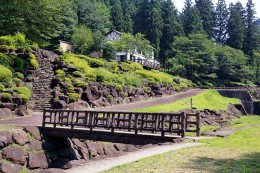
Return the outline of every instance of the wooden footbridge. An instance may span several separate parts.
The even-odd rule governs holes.
[[[178,113],[158,113],[136,112],[121,112],[103,111],[81,110],[43,110],[43,116],[42,129],[49,135],[53,136],[64,137],[80,138],[85,139],[92,135],[96,135],[105,134],[110,136],[114,135],[123,136],[129,135],[132,137],[139,137],[143,135],[153,138],[154,137],[161,138],[159,139],[170,137],[180,137],[184,138],[186,132],[195,132],[198,137],[200,134],[200,117],[199,113],[190,114],[184,112]]]

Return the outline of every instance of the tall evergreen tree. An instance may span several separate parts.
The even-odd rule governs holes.
[[[215,13],[214,30],[214,38],[216,42],[220,44],[224,44],[226,42],[227,36],[227,31],[228,13],[227,7],[225,1],[226,0],[218,0],[216,7]]]
[[[124,16],[124,27],[123,25],[124,29],[123,28],[124,32],[129,33],[133,33],[134,29],[134,22],[133,18],[135,17],[136,11],[137,10],[135,4],[132,0],[121,0],[122,7]]]
[[[213,37],[213,26],[214,22],[213,17],[213,13],[214,9],[213,4],[211,0],[195,0],[196,4],[196,6],[198,9],[200,13],[201,21],[202,19],[203,29],[205,32],[210,38]]]
[[[161,9],[162,13],[163,23],[162,35],[160,43],[160,56],[162,64],[165,65],[166,60],[167,62],[166,55],[167,57],[167,52],[170,48],[175,36],[181,36],[179,35],[183,34],[183,29],[182,24],[179,17],[176,9],[172,1],[170,0],[166,0],[161,2]]]
[[[230,16],[228,21],[227,28],[228,38],[226,44],[230,46],[231,47],[238,49],[242,49],[243,44],[244,40],[244,23],[243,10],[244,10],[241,3],[239,2],[238,1],[235,5],[231,3],[231,4],[229,8],[230,12]]]
[[[252,1],[253,0],[248,0],[247,6],[246,9],[246,14],[245,31],[245,37],[243,45],[243,50],[245,54],[247,54],[250,58],[250,63],[252,66],[254,62],[254,58],[253,53],[256,48],[259,47],[258,39],[257,37],[258,31],[257,33],[258,28],[257,27],[255,14],[254,5]]]
[[[111,12],[110,12],[112,23],[112,28],[122,32],[123,30],[124,32],[124,20],[123,13],[120,0],[112,0],[111,3]]]
[[[186,0],[185,3],[185,5],[183,13],[183,22],[184,32],[186,35],[200,33],[204,33],[202,24],[200,16],[199,11],[196,6],[192,6],[192,4],[191,0]]]

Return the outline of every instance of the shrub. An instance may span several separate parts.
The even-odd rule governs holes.
[[[17,47],[16,52],[19,53],[24,53],[25,49],[24,47]]]
[[[137,62],[133,62],[130,64],[134,70],[143,70],[143,66],[139,63]]]
[[[113,100],[113,96],[111,95],[107,95],[107,97],[106,97],[109,102],[111,102]]]
[[[121,65],[122,70],[127,72],[128,71],[134,71],[135,70],[133,65],[132,67],[131,64],[124,62],[122,62]]]
[[[78,71],[74,71],[72,75],[75,77],[82,77],[82,72]]]
[[[7,51],[8,53],[9,47],[7,45],[0,45],[0,52],[6,53]]]
[[[30,98],[23,94],[18,94],[18,96],[22,98],[22,103],[25,104],[30,100]]]
[[[187,87],[189,86],[185,83],[180,83],[180,88],[185,89],[189,88]]]
[[[0,64],[1,64],[6,67],[10,69],[13,65],[14,67],[14,61],[13,56],[9,55],[6,55],[2,53],[0,53]]]
[[[70,78],[65,78],[64,80],[67,85],[68,85],[67,88],[69,90],[73,91],[74,89],[74,87]]]
[[[80,96],[78,93],[68,93],[70,103],[75,102],[77,102]]]
[[[144,92],[148,93],[151,92],[151,88],[149,87],[144,87],[143,90],[144,88]]]
[[[36,56],[34,54],[30,53],[29,52],[28,57],[29,60],[34,59],[36,60]]]
[[[125,75],[123,74],[112,74],[112,82],[115,84],[125,85]]]
[[[180,86],[175,85],[174,87],[175,91],[179,92],[181,90]]]
[[[9,46],[14,44],[15,41],[13,36],[8,35],[6,36],[1,36],[0,39],[0,45],[9,45]]]
[[[12,98],[12,95],[9,93],[2,93],[1,96],[1,101],[4,102],[10,102]]]
[[[28,63],[26,60],[22,59],[12,55],[11,57],[13,61],[14,66],[13,64],[14,68],[15,66],[15,71],[22,72],[22,73],[27,69]]]
[[[24,80],[24,75],[23,74],[19,72],[15,72],[14,75],[16,77],[22,80],[23,78]]]
[[[91,67],[96,68],[100,67],[104,67],[104,62],[101,60],[93,58],[87,57],[89,56],[81,55],[76,55],[80,58],[86,60]]]
[[[119,92],[123,92],[123,88],[122,85],[116,85],[116,90]]]
[[[72,65],[80,71],[84,72],[85,73],[89,73],[87,72],[91,71],[91,67],[89,66],[88,62],[72,54],[66,54],[63,56],[64,62],[65,62],[69,64],[74,64]]]
[[[88,81],[96,81],[97,80],[97,76],[95,72],[93,71],[94,72],[89,72],[86,74],[85,75],[85,79]]]
[[[84,89],[88,87],[88,83],[86,82],[80,81],[76,81],[78,82],[75,82],[74,86],[77,87],[83,88]]]
[[[118,66],[118,62],[106,62],[105,64],[105,68],[109,70],[108,71],[115,73],[118,73],[119,69]]]
[[[144,70],[137,70],[136,73],[144,78],[148,78],[146,79],[152,78],[156,81],[154,82],[159,82],[161,84],[162,83],[162,79],[157,75],[154,73],[150,71]]]
[[[31,97],[31,92],[29,88],[23,87],[17,87],[13,89],[14,91],[15,92],[19,94],[22,94],[29,98]]]
[[[39,49],[39,48],[38,44],[34,43],[30,45],[30,48],[35,51]]]
[[[1,83],[0,84],[0,91],[4,91],[5,90],[5,86]]]
[[[22,82],[22,80],[18,78],[13,78],[13,82],[15,85],[16,86],[21,86]]]
[[[129,86],[131,86],[140,87],[142,83],[142,79],[137,75],[134,73],[125,73],[124,78],[125,76],[125,84]]]
[[[54,76],[61,79],[65,77],[65,72],[62,70],[59,69],[55,71],[56,75]]]
[[[10,84],[12,80],[12,72],[8,69],[2,65],[0,65],[0,82],[4,82],[8,84]]]
[[[35,69],[37,69],[39,66],[38,62],[36,62],[38,61],[34,59],[30,59],[30,65]]]
[[[17,47],[24,48],[29,45],[28,44],[28,43],[24,34],[19,33],[17,34],[14,36],[13,35],[15,42],[15,46]]]
[[[95,70],[96,72],[97,77],[96,81],[98,82],[107,83],[111,83],[112,75],[110,72],[102,68],[99,68]]]
[[[9,53],[10,52],[14,52],[15,51],[15,47],[13,46],[8,46]]]

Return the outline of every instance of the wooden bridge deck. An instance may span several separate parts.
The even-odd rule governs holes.
[[[60,129],[64,129],[59,131],[75,132],[77,131],[81,133],[85,132],[88,133],[95,132],[106,133],[115,134],[113,133],[131,134],[135,136],[139,135],[162,136],[160,137],[171,136],[178,136],[185,137],[185,132],[195,132],[198,137],[200,134],[200,117],[199,113],[189,114],[184,112],[178,113],[158,113],[136,112],[127,112],[97,111],[83,110],[85,111],[77,110],[44,110],[43,115],[43,120],[42,124],[43,128],[55,130]]]

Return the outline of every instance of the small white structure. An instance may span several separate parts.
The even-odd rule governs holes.
[[[134,50],[125,52],[117,52],[116,55],[115,59],[116,61],[120,61],[122,62],[127,60],[131,61],[138,62],[144,66],[150,68],[160,69],[160,63],[154,59],[154,49],[155,48],[151,47],[151,53],[148,59],[145,55],[145,54],[140,51],[139,52],[137,46]],[[120,32],[115,30],[110,30],[106,35],[105,41],[115,41],[121,39],[122,35]]]
[[[63,52],[72,52],[72,45],[67,42],[60,40],[59,49]]]

